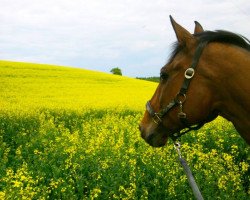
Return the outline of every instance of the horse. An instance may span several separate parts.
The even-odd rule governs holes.
[[[247,143],[250,144],[250,86],[249,82],[250,78],[250,42],[246,37],[232,32],[220,30],[214,31],[204,31],[200,23],[195,20],[195,27],[193,35],[179,24],[170,15],[170,20],[178,41],[173,45],[173,50],[166,65],[163,66],[160,71],[160,81],[153,96],[146,104],[146,110],[139,126],[142,138],[149,144],[154,147],[159,147],[164,146],[167,142],[168,138],[175,140],[191,130],[197,130],[207,123],[213,120],[219,115],[232,122],[236,130]]]

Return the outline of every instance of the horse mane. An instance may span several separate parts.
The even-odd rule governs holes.
[[[205,31],[201,33],[195,34],[193,35],[198,38],[199,42],[199,43],[208,42],[218,42],[230,44],[235,45],[242,48],[247,50],[250,51],[250,42],[246,37],[242,36],[242,35],[227,31],[222,30],[219,30],[215,31]]]
[[[198,38],[198,42],[201,43],[207,42],[208,43],[213,42],[217,42],[230,44],[235,45],[242,48],[248,50],[246,51],[250,51],[250,42],[246,37],[242,36],[242,35],[227,31],[221,30],[218,30],[214,31],[205,31],[197,34],[193,34],[194,36]],[[172,52],[170,55],[168,63],[172,62],[175,56],[186,47],[183,45],[181,45],[177,42],[175,42],[172,47]]]

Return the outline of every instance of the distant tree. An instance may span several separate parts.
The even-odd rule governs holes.
[[[121,75],[122,77],[122,72],[120,68],[116,67],[117,68],[112,68],[110,72],[114,74],[115,75]]]

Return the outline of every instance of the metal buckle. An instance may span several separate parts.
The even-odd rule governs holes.
[[[185,71],[184,75],[186,79],[190,79],[194,76],[195,70],[193,68],[189,68]]]
[[[152,119],[153,119],[154,123],[158,125],[160,125],[158,124],[162,122],[162,121],[158,113],[155,113]]]

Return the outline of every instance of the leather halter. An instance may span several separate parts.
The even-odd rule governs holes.
[[[161,123],[165,115],[173,108],[177,106],[179,106],[180,110],[178,114],[178,117],[184,126],[184,127],[188,129],[181,132],[177,132],[170,135],[170,138],[175,141],[177,139],[186,133],[192,130],[197,130],[202,127],[205,123],[206,122],[200,122],[200,123],[193,126],[190,126],[187,119],[186,113],[183,112],[183,104],[186,100],[186,94],[191,81],[195,73],[195,70],[198,64],[200,56],[201,56],[203,50],[207,43],[205,42],[199,44],[195,52],[193,60],[191,66],[185,71],[184,76],[185,78],[179,92],[176,96],[166,107],[162,109],[158,112],[155,112],[151,105],[150,101],[148,101],[146,105],[146,109],[152,118],[154,122],[158,125]]]

